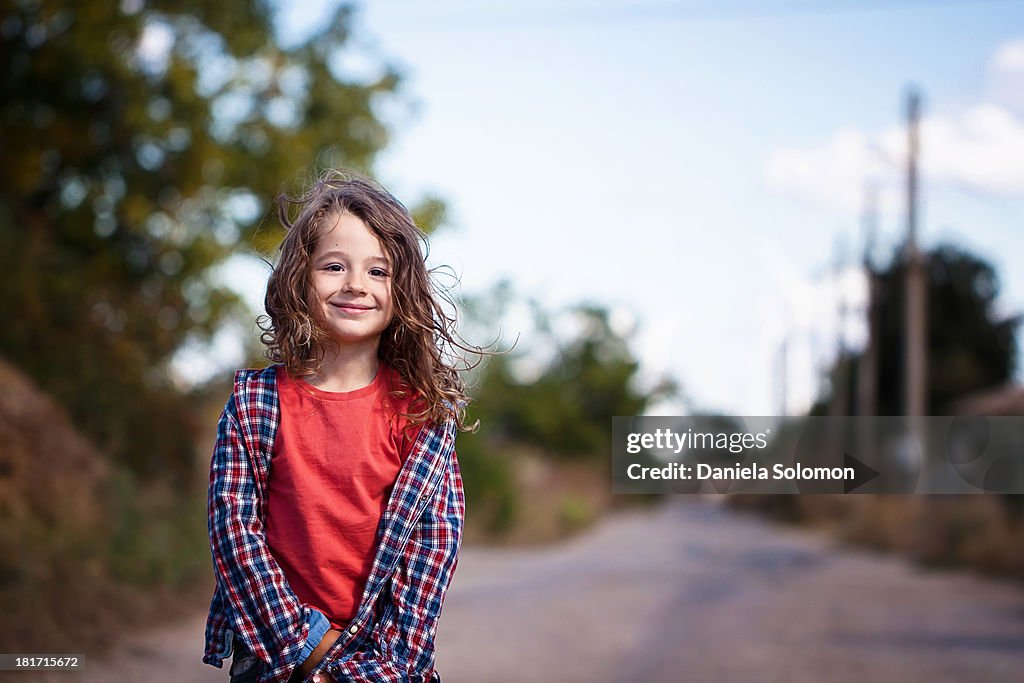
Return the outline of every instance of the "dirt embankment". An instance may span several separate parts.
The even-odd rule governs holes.
[[[88,631],[103,627],[104,613],[95,607],[107,603],[113,597],[108,584],[103,580],[104,568],[102,549],[109,535],[110,521],[104,501],[107,495],[111,469],[93,445],[75,430],[63,410],[14,367],[0,359],[0,479],[0,547],[11,550],[0,553],[0,608],[4,612],[0,632],[0,652],[24,652],[47,643],[74,642],[98,642]]]

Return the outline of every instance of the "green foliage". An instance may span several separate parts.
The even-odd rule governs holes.
[[[966,251],[952,245],[941,245],[927,254],[927,310],[928,386],[927,409],[929,415],[949,414],[952,403],[970,393],[1002,384],[1013,378],[1017,349],[1016,332],[1020,317],[1000,318],[995,309],[999,291],[997,274],[991,264]],[[898,252],[889,267],[877,274],[879,286],[878,321],[879,364],[877,378],[879,416],[903,414],[905,284],[906,260]],[[849,406],[856,406],[856,382],[859,356],[843,358],[832,370],[834,376],[845,373]],[[827,414],[827,406],[819,401],[811,414]]]
[[[209,570],[209,539],[207,533],[207,512],[205,491],[184,495],[163,483],[140,484],[130,473],[123,470],[115,473],[112,484],[112,516],[114,523],[103,554],[110,575],[116,582],[142,587],[162,585],[169,586],[186,586],[202,578]]]
[[[508,530],[516,521],[520,504],[519,485],[506,457],[523,447],[556,459],[589,463],[598,469],[610,465],[612,416],[641,414],[652,401],[675,394],[675,384],[665,379],[649,390],[637,385],[639,363],[629,346],[630,333],[613,330],[608,310],[592,305],[578,306],[558,314],[560,321],[571,321],[571,330],[558,335],[552,329],[549,314],[531,301],[532,330],[519,338],[514,349],[488,358],[472,385],[471,418],[480,420],[479,432],[460,436],[459,447],[469,512],[493,532]],[[516,297],[506,282],[486,295],[464,303],[470,337],[491,335]],[[577,499],[567,499],[559,508],[560,519],[568,529],[584,524],[591,512]]]
[[[568,459],[607,459],[610,452],[610,428],[612,416],[641,414],[649,402],[674,391],[674,386],[666,382],[649,393],[635,386],[639,363],[630,350],[627,339],[612,330],[607,311],[595,306],[580,306],[567,313],[579,323],[579,330],[568,341],[560,342],[538,324],[538,338],[529,341],[531,345],[541,342],[556,346],[556,352],[544,365],[535,380],[523,381],[516,375],[515,366],[525,360],[537,361],[525,352],[497,356],[491,359],[487,371],[475,392],[479,416],[487,431],[497,437],[541,447],[555,456]]]
[[[975,255],[953,245],[940,245],[927,254],[927,415],[949,415],[953,403],[971,393],[1001,385],[1011,380],[1016,369],[1017,343],[1016,334],[1021,316],[1002,317],[997,313],[998,277],[992,265]],[[878,394],[877,415],[903,415],[906,262],[902,252],[897,252],[891,264],[877,275],[879,292],[877,319],[879,364],[876,382]],[[830,371],[833,378],[845,378],[838,383],[847,387],[847,406],[856,406],[859,355],[848,355],[838,361]],[[822,398],[813,406],[810,415],[828,414],[827,399]]]
[[[517,521],[521,497],[513,470],[508,460],[502,457],[502,453],[494,448],[485,435],[478,432],[459,435],[457,453],[464,484],[468,519],[478,520],[486,533],[499,535],[510,531]]]
[[[1002,319],[997,315],[996,306],[999,290],[998,277],[992,265],[968,252],[951,245],[941,245],[927,254],[928,283],[927,329],[928,367],[928,415],[947,414],[951,402],[962,398],[968,393],[1008,382],[1013,375],[1017,350],[1015,335],[1019,318]],[[902,413],[903,349],[905,259],[899,255],[892,265],[880,275],[884,294],[880,309],[881,328],[879,382],[879,414],[897,415]]]
[[[13,0],[0,8],[0,122],[0,295],[6,314],[0,333],[1,351],[57,398],[104,450],[139,475],[172,474],[185,481],[191,462],[193,431],[188,406],[167,376],[168,361],[185,340],[205,341],[242,306],[234,293],[213,281],[211,269],[242,243],[269,251],[281,234],[259,228],[273,196],[312,163],[368,170],[389,135],[373,109],[381,97],[392,97],[400,84],[395,70],[383,65],[376,77],[357,79],[338,72],[334,56],[348,44],[352,10],[345,5],[314,35],[292,47],[281,46],[273,32],[270,4],[261,0],[81,2],[66,0]],[[425,220],[439,221],[444,206],[432,199],[420,210]]]
[[[570,531],[576,531],[585,527],[593,521],[595,515],[593,510],[586,500],[577,495],[566,495],[561,500],[559,504],[559,513],[560,521],[564,528]]]

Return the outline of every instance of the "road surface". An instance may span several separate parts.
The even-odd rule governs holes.
[[[779,526],[725,509],[710,501],[686,497],[659,509],[621,513],[567,543],[538,549],[465,548],[451,588],[437,636],[437,665],[446,683],[702,682],[729,683],[853,682],[950,683],[1024,680],[1024,591],[1019,584],[992,581],[961,572],[924,571],[895,558],[838,548],[823,536]],[[227,672],[199,664],[204,614],[162,630],[129,638],[113,660],[88,663],[89,675],[54,674],[39,681],[118,681],[227,683]],[[30,674],[19,674],[16,680],[28,682]]]

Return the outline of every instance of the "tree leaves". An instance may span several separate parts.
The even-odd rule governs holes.
[[[206,275],[230,254],[251,244],[276,193],[294,189],[323,165],[342,165],[368,172],[389,131],[375,114],[374,101],[396,96],[401,82],[393,68],[382,66],[380,78],[364,83],[331,72],[330,59],[348,43],[353,10],[342,6],[320,32],[293,46],[278,43],[269,3],[255,0],[76,3],[65,0],[18,0],[0,9],[0,61],[7,76],[0,83],[0,297],[9,322],[0,329],[0,350],[67,406],[75,420],[107,451],[139,472],[182,472],[191,464],[191,418],[167,371],[169,360],[186,339],[205,339],[240,310],[238,297]]]

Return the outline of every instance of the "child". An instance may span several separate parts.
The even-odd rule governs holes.
[[[435,682],[433,642],[443,599],[453,573],[462,536],[464,497],[454,446],[456,431],[466,429],[464,386],[449,360],[454,349],[469,350],[454,340],[454,320],[444,313],[433,290],[420,247],[423,236],[403,205],[382,188],[366,179],[330,170],[303,197],[278,197],[279,214],[287,232],[267,288],[263,341],[273,365],[261,370],[241,370],[235,374],[234,389],[220,418],[210,474],[209,527],[216,585],[207,625],[204,662],[219,667],[234,650],[230,681],[298,681]],[[295,221],[289,220],[289,204],[300,207]]]

